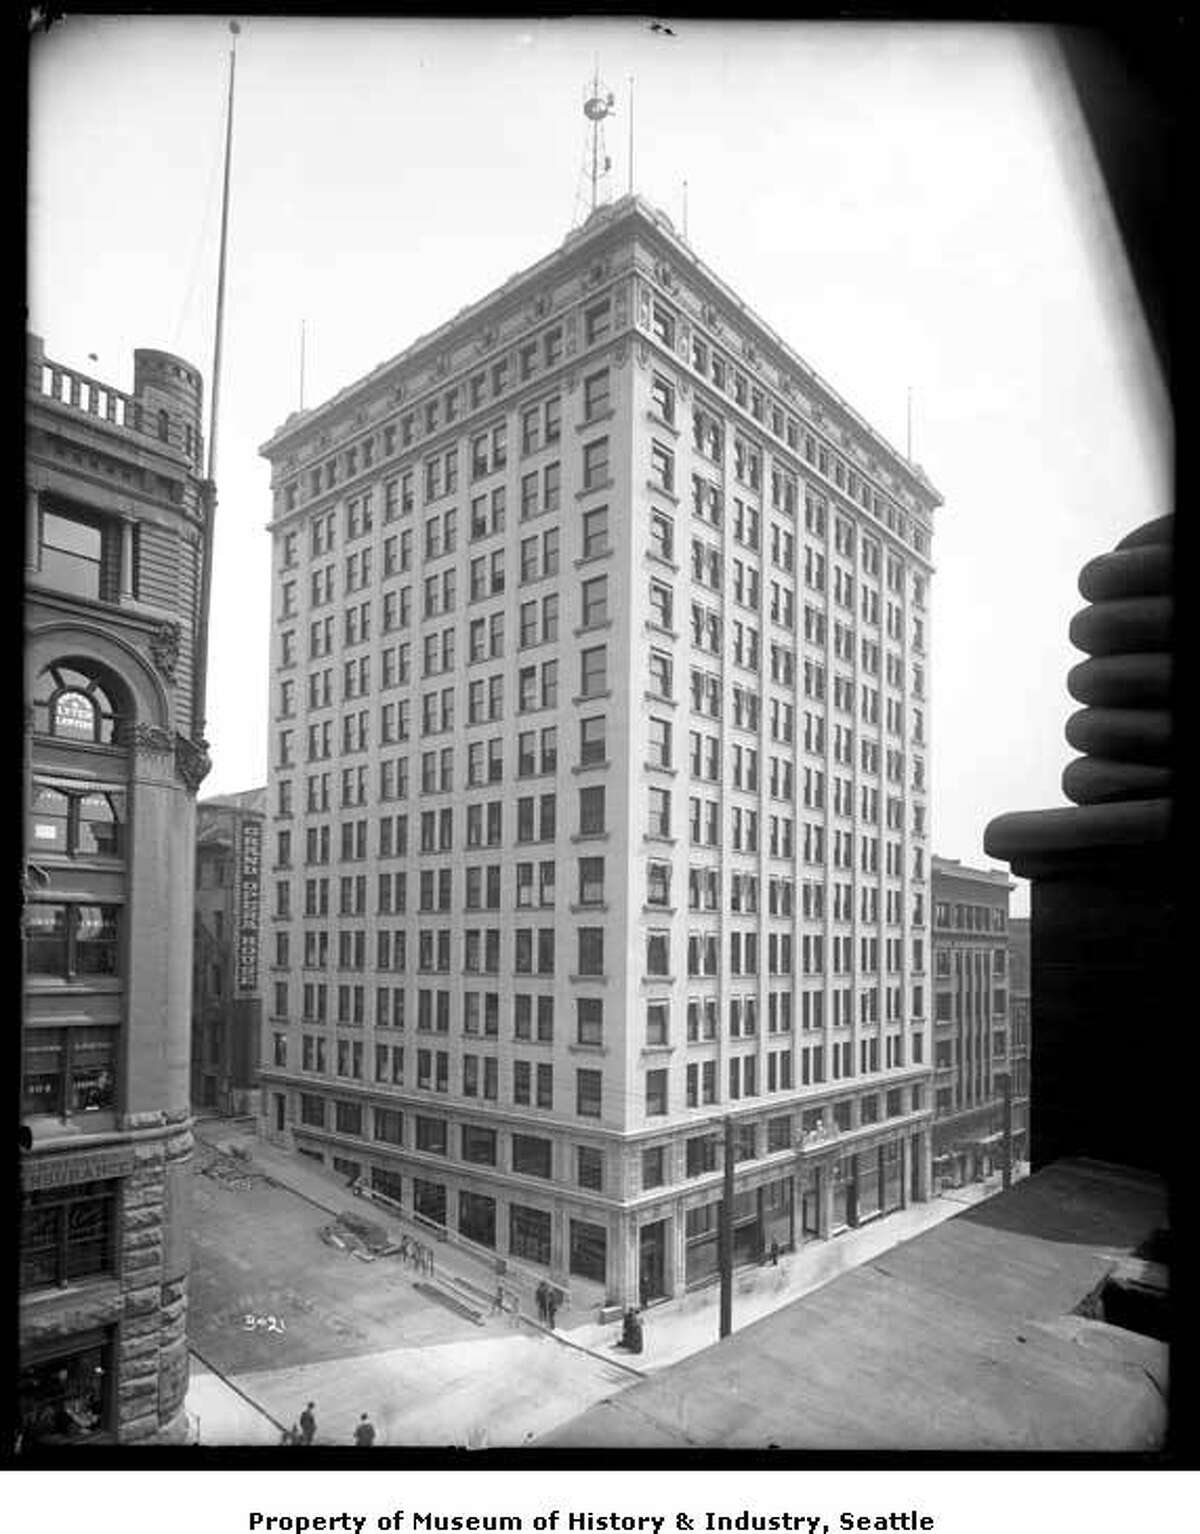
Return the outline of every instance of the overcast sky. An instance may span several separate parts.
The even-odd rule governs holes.
[[[1066,639],[1080,565],[1144,520],[1170,511],[1170,421],[1130,281],[1069,88],[1045,32],[992,25],[673,23],[673,38],[636,21],[294,21],[248,20],[239,39],[210,651],[209,728],[214,766],[204,792],[230,792],[267,779],[270,471],[256,451],[298,403],[300,322],[308,322],[306,405],[316,404],[555,248],[580,216],[585,140],[582,94],[595,62],[618,103],[607,134],[614,196],[628,189],[628,76],[635,76],[635,187],[680,223],[688,180],[688,238],[696,253],[889,440],[905,448],[907,389],[914,393],[913,452],[946,500],[935,521],[931,683],[933,850],[981,864],[984,825],[1001,811],[1061,804],[1067,669],[1079,657]],[[229,32],[220,19],[72,18],[32,46],[29,324],[53,359],[129,388],[135,346],[175,350],[210,376]]]

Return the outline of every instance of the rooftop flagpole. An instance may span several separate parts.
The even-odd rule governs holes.
[[[208,647],[208,616],[211,596],[214,530],[217,501],[215,478],[216,473],[220,382],[223,334],[226,263],[236,59],[236,41],[241,26],[231,19],[224,166],[210,416],[206,475],[202,491],[205,513],[205,531],[202,547],[199,600],[196,617],[195,669],[193,695],[193,736],[197,745],[203,746],[205,738]]]
[[[231,35],[222,204],[220,234],[210,424],[207,478],[215,481],[219,397],[223,339],[226,265],[236,61],[236,39],[240,32],[239,24],[231,19],[229,26]]]

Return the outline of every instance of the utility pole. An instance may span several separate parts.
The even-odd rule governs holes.
[[[724,1121],[724,1146],[723,1189],[719,1234],[720,1306],[719,1338],[728,1337],[732,1331],[733,1247],[734,1165],[734,1127],[732,1118],[727,1116]]]

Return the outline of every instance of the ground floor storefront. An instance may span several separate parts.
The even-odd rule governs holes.
[[[510,1269],[516,1287],[535,1287],[545,1277],[568,1294],[570,1306],[645,1306],[715,1281],[719,1271],[724,1176],[720,1120],[643,1136],[582,1143],[579,1137],[534,1122],[396,1107],[302,1093],[291,1103],[272,1086],[263,1103],[263,1136],[325,1165],[355,1191],[381,1201],[434,1235],[471,1251],[496,1273]],[[929,1110],[905,1113],[901,1104],[890,1121],[842,1125],[818,1112],[820,1131],[797,1130],[798,1115],[777,1113],[760,1122],[749,1114],[730,1126],[735,1167],[732,1242],[735,1267],[774,1261],[806,1240],[820,1240],[930,1197]]]

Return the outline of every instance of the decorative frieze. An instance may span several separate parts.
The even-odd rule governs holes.
[[[190,793],[195,793],[211,769],[211,759],[208,752],[207,741],[194,742],[177,732],[175,739],[175,756],[176,770]]]
[[[179,623],[174,621],[161,624],[155,628],[150,637],[150,651],[153,662],[168,682],[175,682],[180,652],[181,628]]]

